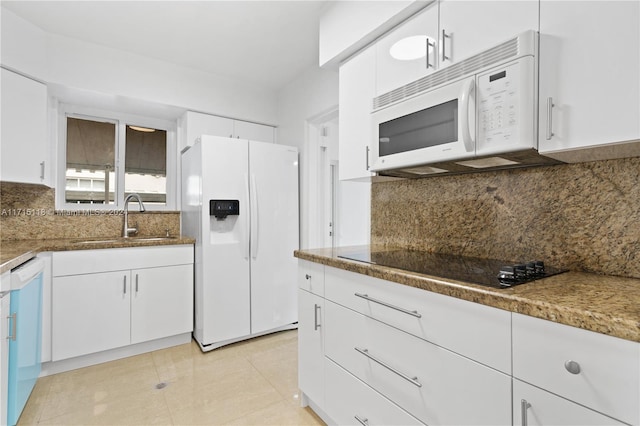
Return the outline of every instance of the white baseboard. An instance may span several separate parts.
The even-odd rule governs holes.
[[[183,333],[183,334],[127,346],[97,353],[58,361],[43,363],[40,375],[42,377],[72,370],[111,361],[170,347],[191,342],[191,333]]]

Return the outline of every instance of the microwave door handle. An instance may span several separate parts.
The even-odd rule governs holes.
[[[471,135],[470,126],[471,128],[469,109],[470,99],[475,88],[475,79],[473,78],[466,81],[463,85],[460,96],[461,101],[460,116],[460,124],[462,132],[462,138],[465,149],[468,153],[474,151],[474,141]]]

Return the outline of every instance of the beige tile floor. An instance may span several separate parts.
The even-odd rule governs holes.
[[[163,350],[46,377],[39,379],[20,419],[19,425],[43,424],[48,425],[148,425],[152,424],[179,425],[203,424],[254,425],[321,425],[325,424],[309,409],[300,407],[297,384],[297,329],[261,337],[222,348],[203,354],[195,342]]]

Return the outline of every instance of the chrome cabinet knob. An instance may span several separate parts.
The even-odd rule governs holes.
[[[581,368],[578,362],[576,362],[572,360],[567,360],[564,364],[566,370],[570,373],[576,375],[580,373],[581,372]]]

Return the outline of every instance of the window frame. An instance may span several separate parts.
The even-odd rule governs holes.
[[[132,125],[153,128],[166,131],[167,142],[166,153],[166,206],[160,206],[151,204],[145,205],[146,211],[177,211],[177,123],[173,121],[144,116],[61,103],[59,107],[58,116],[57,161],[55,206],[57,210],[71,210],[84,211],[88,210],[113,211],[124,209],[125,152],[126,140],[126,125]],[[112,123],[116,124],[115,151],[115,192],[113,204],[78,204],[66,202],[66,181],[67,117],[94,121]]]

